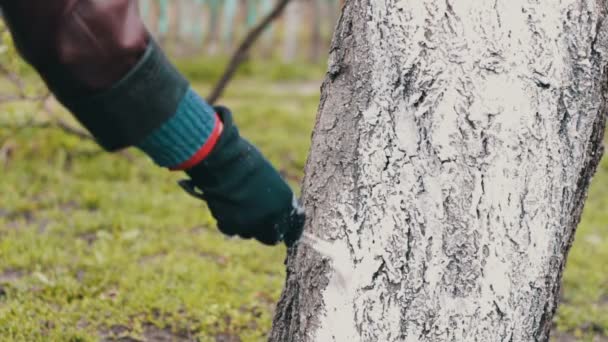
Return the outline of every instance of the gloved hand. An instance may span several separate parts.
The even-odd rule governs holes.
[[[181,186],[192,195],[206,201],[212,214],[217,221],[219,230],[230,236],[237,235],[246,239],[253,238],[267,245],[275,245],[283,241],[288,247],[294,244],[301,237],[305,218],[304,210],[300,207],[291,189],[275,169],[252,144],[240,137],[238,130],[234,124],[231,113],[226,107],[215,107],[224,127],[222,133],[212,152],[200,163],[186,172],[192,179],[179,182]]]

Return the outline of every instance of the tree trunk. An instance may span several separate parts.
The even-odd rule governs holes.
[[[562,272],[587,193],[588,185],[603,152],[602,138],[605,124],[608,47],[606,0],[566,0],[547,2],[524,0],[400,0],[348,0],[335,33],[303,187],[303,200],[309,216],[306,232],[332,242],[331,249],[321,243],[303,244],[289,252],[286,286],[276,312],[270,341],[459,341],[547,341],[557,305]]]
[[[319,62],[321,54],[322,38],[322,31],[321,33],[322,25],[321,0],[308,0],[309,10],[310,20],[312,23],[311,28],[310,49],[309,60],[311,63],[315,63]]]
[[[238,5],[237,0],[226,0],[223,5],[223,40],[224,50],[228,51],[232,50],[233,46],[234,37],[235,18],[238,9]]]
[[[274,21],[266,28],[262,38],[261,44],[259,44],[262,51],[262,56],[267,59],[272,59],[275,48],[276,48],[274,40],[275,32],[275,27]],[[270,0],[263,0],[261,4],[261,16],[264,17],[271,13],[276,1]]]
[[[169,34],[171,21],[170,18],[169,0],[158,0],[159,17],[158,22],[158,37],[161,43],[163,44],[166,42],[168,34]]]
[[[284,35],[283,37],[284,41],[283,62],[292,62],[296,59],[298,51],[299,35],[300,21],[302,13],[301,12],[301,0],[292,0],[287,6],[284,17]]]
[[[220,0],[207,0],[208,7],[208,11],[209,15],[207,18],[209,20],[206,38],[203,44],[206,48],[208,54],[215,54],[218,52],[218,48],[219,40],[218,42],[219,26]]]

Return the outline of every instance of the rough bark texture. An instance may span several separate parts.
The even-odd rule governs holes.
[[[334,243],[327,258],[305,243],[289,253],[287,283],[276,313],[270,341],[547,341],[558,298],[561,275],[587,193],[588,184],[601,157],[605,121],[608,49],[605,0],[492,0],[348,0],[331,48],[329,71],[322,90],[322,97],[304,182],[304,203],[310,217],[306,231]]]

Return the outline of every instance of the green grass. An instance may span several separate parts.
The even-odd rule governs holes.
[[[284,279],[284,248],[265,248],[253,242],[229,241],[216,231],[211,217],[204,204],[184,194],[174,183],[182,176],[158,169],[140,153],[132,150],[130,157],[100,153],[94,143],[81,141],[54,129],[28,128],[16,130],[11,127],[28,115],[28,109],[17,106],[0,117],[0,341],[55,341],[140,340],[157,336],[214,341],[219,337],[239,337],[241,341],[262,341],[270,327],[273,309],[282,288]],[[256,72],[256,81],[243,76],[228,89],[224,103],[230,106],[243,133],[261,148],[295,186],[301,178],[318,100],[318,82],[303,82],[309,74],[294,83],[277,84]],[[556,328],[571,340],[592,341],[594,336],[608,336],[608,158],[604,160],[594,181],[565,275],[564,301],[556,317]],[[205,94],[210,85],[200,83],[199,88]]]
[[[262,341],[270,328],[273,308],[280,294],[284,280],[284,247],[270,248],[248,241],[228,241],[215,229],[211,216],[203,203],[188,196],[178,188],[175,182],[183,176],[158,169],[144,156],[132,150],[132,158],[102,153],[92,142],[82,142],[55,129],[28,128],[16,130],[0,119],[0,247],[0,341],[95,341],[101,338],[149,338],[154,334],[196,337],[203,341],[215,341],[216,336],[239,336],[242,341]],[[231,107],[242,132],[262,149],[295,186],[301,176],[318,101],[318,91],[305,94],[274,92],[270,94],[251,82],[241,82],[230,89],[225,103]]]
[[[316,64],[303,63],[299,62],[287,63],[282,62],[278,59],[265,60],[261,59],[250,59],[240,65],[234,78],[243,79],[255,77],[256,81],[314,81],[319,82],[320,75],[322,75],[326,68],[326,63]],[[229,56],[207,57],[194,56],[180,59],[176,62],[178,69],[190,80],[201,82],[212,82],[220,78],[229,60]]]

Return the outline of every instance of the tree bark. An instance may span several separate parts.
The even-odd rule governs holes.
[[[333,244],[303,243],[288,252],[286,285],[276,313],[270,341],[548,341],[557,304],[562,272],[587,193],[589,182],[601,157],[606,114],[608,35],[606,0],[565,0],[548,2],[525,0],[400,0],[347,0],[333,42],[303,187],[303,199],[309,218],[305,231]]]

